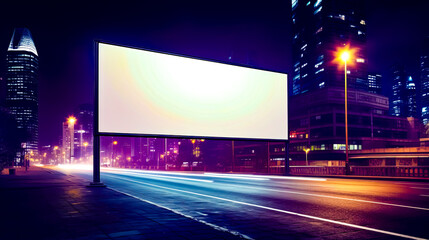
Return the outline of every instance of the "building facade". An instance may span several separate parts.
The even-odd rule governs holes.
[[[294,69],[292,76],[292,95],[302,94],[309,91],[327,87],[344,87],[344,71],[338,70],[338,65],[333,62],[336,57],[335,53],[337,49],[349,45],[351,48],[356,49],[354,63],[350,63],[354,66],[348,70],[348,86],[352,88],[361,90],[368,91],[367,61],[366,46],[366,27],[364,6],[362,1],[324,0],[292,0],[293,59]]]
[[[15,117],[18,127],[26,130],[27,136],[23,136],[23,144],[26,153],[33,152],[35,155],[38,151],[38,80],[39,60],[38,53],[29,30],[25,28],[16,28],[13,33],[7,53],[6,64],[6,78],[7,84],[6,101],[6,105],[10,112]]]
[[[381,74],[373,73],[369,73],[368,76],[368,92],[377,94],[381,94],[382,86],[382,76]]]
[[[328,88],[293,97],[289,100],[295,104],[290,104],[290,111],[295,113],[290,118],[289,123],[291,131],[290,134],[290,145],[289,150],[292,161],[305,161],[304,149],[311,149],[307,157],[311,160],[325,161],[336,160],[345,160],[345,123],[344,100],[344,90],[337,88]],[[389,148],[418,146],[420,129],[416,119],[390,116],[388,114],[389,107],[388,98],[380,95],[359,91],[350,90],[348,93],[348,116],[349,148],[351,151],[356,150],[363,150],[377,148]]]

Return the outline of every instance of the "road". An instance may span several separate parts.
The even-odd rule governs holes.
[[[246,239],[300,239],[305,238],[342,239],[429,239],[429,183],[421,182],[348,179],[333,179],[234,174],[194,173],[154,171],[145,171],[125,169],[102,168],[101,179],[110,189],[170,210],[208,225],[221,231],[227,231]],[[65,173],[81,177],[89,181],[93,178],[90,168],[73,167],[55,168]]]

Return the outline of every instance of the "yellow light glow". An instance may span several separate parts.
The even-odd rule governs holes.
[[[54,146],[54,150],[58,150],[60,148],[58,146]]]
[[[68,123],[74,125],[72,124],[76,124],[74,123],[78,120],[73,116],[69,116],[67,120]]]
[[[84,142],[83,145],[85,147],[89,146],[88,145],[88,142]]]
[[[347,67],[348,66],[354,65],[357,60],[355,61],[356,56],[356,52],[358,52],[358,49],[356,48],[351,48],[350,45],[346,45],[343,47],[338,47],[334,53],[332,54],[335,55],[335,59],[332,61],[338,64],[339,69],[341,69],[343,68],[345,63],[347,63]]]
[[[117,145],[119,143],[117,141],[113,141],[113,145]]]
[[[308,148],[303,150],[306,152],[307,153],[311,150]]]
[[[341,55],[341,59],[345,62],[347,62],[350,58],[350,53],[348,51],[344,51]]]
[[[195,144],[196,140],[194,139],[191,140],[192,144]]]

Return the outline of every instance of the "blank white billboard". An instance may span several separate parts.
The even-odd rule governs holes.
[[[122,134],[207,137],[245,139],[288,140],[287,111],[287,74],[231,65],[162,53],[130,48],[102,43],[98,43],[98,101],[99,133]]]

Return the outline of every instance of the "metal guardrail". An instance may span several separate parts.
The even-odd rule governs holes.
[[[351,175],[360,176],[379,176],[402,177],[416,177],[429,178],[429,166],[351,166]],[[345,167],[341,166],[290,166],[290,173],[293,175],[345,175]],[[270,173],[275,174],[280,174],[284,172],[284,166],[270,167]]]
[[[362,166],[356,167],[352,166],[351,171],[352,175],[371,176],[382,176],[405,177],[429,177],[429,166],[385,166],[381,167],[375,166]]]
[[[329,166],[291,166],[290,169],[290,173],[293,175],[345,175],[345,167],[341,167],[335,166],[333,167]]]

